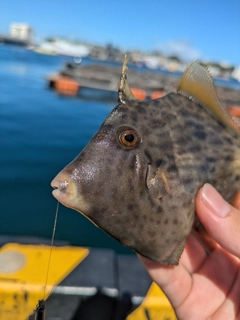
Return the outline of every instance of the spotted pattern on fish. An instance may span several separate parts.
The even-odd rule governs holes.
[[[231,122],[225,124],[217,119],[212,112],[198,103],[178,93],[171,93],[157,100],[147,101],[122,100],[122,92],[120,102],[107,118],[87,146],[74,161],[61,171],[51,184],[56,188],[53,193],[60,202],[82,213],[94,223],[122,243],[149,259],[165,264],[177,265],[187,237],[197,220],[195,216],[195,197],[200,187],[206,182],[212,183],[225,198],[229,199],[240,186],[239,138],[235,136],[226,128]],[[132,132],[137,135],[136,144],[131,148],[123,146],[120,140],[121,132]],[[63,181],[67,181],[67,187],[63,190],[59,190],[59,184]],[[130,135],[128,139],[130,144],[134,137]]]

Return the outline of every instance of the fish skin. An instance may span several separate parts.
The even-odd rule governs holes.
[[[207,182],[212,184],[228,200],[240,186],[239,139],[235,137],[204,108],[195,102],[177,93],[171,93],[159,99],[150,101],[133,101],[118,105],[110,114],[86,147],[77,158],[61,171],[51,183],[54,188],[53,195],[65,205],[82,213],[95,224],[123,244],[131,248],[145,257],[163,264],[177,265],[185,244],[187,237],[197,220],[195,214],[195,197],[200,187]],[[124,148],[119,141],[120,130],[132,129],[137,132],[138,142],[134,148]]]

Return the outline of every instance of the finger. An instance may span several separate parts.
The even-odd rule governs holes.
[[[172,266],[162,265],[158,263],[149,260],[139,255],[139,259],[140,259],[146,268],[149,274],[153,281],[157,283],[167,296],[171,302],[172,306],[175,308],[182,304],[190,292],[192,285],[192,280],[191,276],[185,268],[181,264],[178,266]]]
[[[191,274],[197,271],[201,266],[207,257],[208,255],[204,245],[201,239],[199,239],[197,232],[192,231],[188,238],[185,248],[181,257],[180,262],[190,274]]]
[[[225,300],[214,314],[211,319],[212,320],[220,320],[231,319],[240,320],[240,307],[239,309],[240,303],[240,285],[239,287],[240,279],[240,273],[238,273],[238,274],[234,280],[232,287]]]
[[[222,198],[222,196],[209,184],[205,184],[200,190],[197,196],[196,203],[196,210],[199,218],[202,223],[211,236],[224,248],[231,253],[240,258],[240,211],[232,206]]]

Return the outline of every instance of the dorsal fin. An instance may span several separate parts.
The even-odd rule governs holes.
[[[125,54],[122,67],[122,70],[118,87],[118,99],[119,103],[125,104],[125,102],[126,100],[131,101],[137,101],[137,100],[132,93],[127,80],[127,55]]]
[[[211,110],[212,114],[222,123],[228,127],[234,134],[240,135],[240,128],[221,105],[217,97],[216,90],[213,79],[208,70],[208,69],[201,65],[196,61],[188,66],[179,82],[177,89],[177,92],[187,97],[192,100],[197,102]]]

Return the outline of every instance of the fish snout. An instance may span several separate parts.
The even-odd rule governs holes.
[[[83,197],[79,191],[80,186],[78,185],[77,181],[71,178],[71,174],[63,170],[52,180],[51,185],[54,189],[52,193],[55,198],[64,205],[68,207],[76,210],[82,213],[83,213],[87,211],[89,206],[87,204]]]
[[[61,172],[52,180],[51,185],[54,189],[52,193],[55,198],[59,201],[65,205],[69,206],[69,202],[73,200],[76,196],[76,190],[77,192],[75,185],[73,181],[71,181],[69,175],[63,172]]]
[[[67,192],[67,189],[69,184],[68,179],[62,179],[58,176],[56,177],[55,177],[51,183],[51,185],[55,190],[53,192],[56,190],[62,191],[63,192]]]

